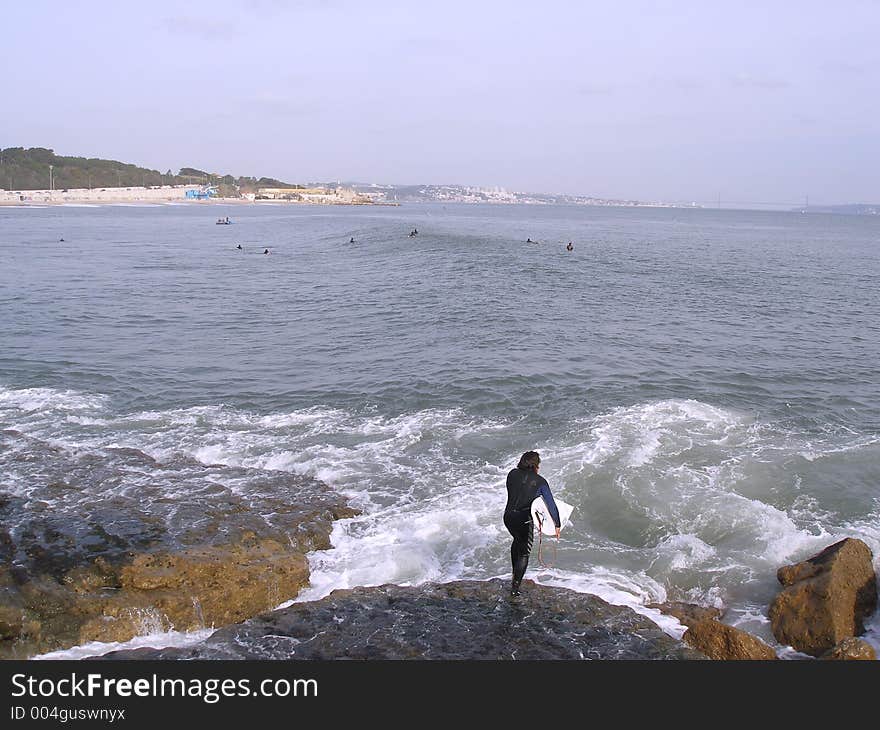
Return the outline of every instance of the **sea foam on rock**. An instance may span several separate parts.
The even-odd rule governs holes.
[[[768,613],[773,633],[778,641],[806,654],[819,656],[831,650],[844,640],[864,632],[864,620],[877,608],[877,583],[870,549],[861,539],[845,538],[804,561],[780,568],[777,573],[778,580],[784,587],[772,602]]]
[[[510,597],[509,582],[496,579],[485,581],[462,581],[406,587],[391,585],[336,590],[321,600],[297,603],[253,618],[241,624],[220,629],[204,642],[183,648],[141,649],[105,654],[106,659],[479,659],[491,660],[582,659],[705,659],[703,655],[664,633],[656,624],[627,607],[610,605],[598,597],[524,581],[522,596]]]
[[[126,641],[140,634],[172,630],[185,631],[236,623],[295,597],[309,579],[307,551],[329,548],[333,520],[355,515],[345,499],[317,480],[291,475],[224,468],[223,477],[247,479],[251,491],[243,496],[220,483],[215,470],[196,463],[161,464],[136,450],[113,449],[75,459],[46,452],[46,447],[17,433],[6,431],[0,447],[43,448],[42,457],[60,476],[33,485],[29,496],[0,492],[0,658],[24,658],[93,641]],[[122,492],[117,485],[140,471],[153,476],[149,484]],[[151,486],[156,483],[179,485],[176,495]]]

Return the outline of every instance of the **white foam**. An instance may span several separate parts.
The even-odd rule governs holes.
[[[865,623],[865,633],[858,638],[863,639],[872,646],[875,650],[876,655],[880,658],[880,611],[875,611]]]
[[[647,608],[647,604],[661,603],[667,600],[667,594],[663,585],[643,573],[627,573],[598,566],[591,566],[585,570],[576,572],[556,569],[544,569],[535,571],[530,577],[539,584],[565,588],[581,593],[595,595],[612,605],[625,606],[650,619],[669,635],[679,640],[686,629],[678,620],[655,609]]]
[[[880,437],[872,436],[858,437],[848,443],[837,446],[830,446],[826,444],[819,445],[815,448],[809,448],[798,452],[798,454],[808,461],[812,462],[835,455],[860,450],[880,444]]]
[[[335,523],[331,536],[332,550],[310,553],[311,586],[298,596],[297,601],[319,599],[334,589],[390,583],[411,585],[429,581],[449,581],[464,577],[479,577],[477,554],[498,543],[501,533],[497,523],[503,508],[503,499],[495,489],[476,486],[469,495],[455,500],[444,495],[423,501],[405,501],[383,509],[374,507],[372,513]]]
[[[56,390],[48,388],[37,388],[11,389],[0,386],[0,409],[12,409],[27,413],[54,411],[91,411],[103,409],[107,404],[109,400],[108,396],[87,394],[72,390]]]
[[[94,656],[99,656],[110,652],[143,648],[156,648],[185,647],[203,641],[214,633],[214,629],[202,629],[189,632],[158,632],[140,636],[124,642],[90,642],[67,649],[50,652],[34,656],[32,659],[41,660],[78,660]]]
[[[664,538],[657,547],[657,551],[666,564],[666,570],[676,570],[684,568],[695,569],[717,555],[717,550],[694,534],[675,534]],[[656,560],[652,567],[656,566]]]

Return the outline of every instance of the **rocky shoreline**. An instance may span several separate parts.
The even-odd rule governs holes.
[[[877,609],[878,593],[872,553],[866,544],[859,539],[847,538],[798,563],[781,567],[777,572],[777,579],[783,587],[770,605],[768,614],[774,636],[780,644],[790,646],[798,652],[821,659],[874,660],[877,654],[872,646],[856,636],[864,633],[866,619]],[[675,617],[688,628],[683,636],[683,641],[712,659],[727,660],[771,660],[777,658],[775,650],[755,636],[720,622],[724,611],[681,603],[666,603],[649,606]]]
[[[776,659],[776,651],[764,641],[722,621],[723,610],[674,602],[647,606],[675,617],[686,628],[681,641],[670,636],[648,618],[590,595],[531,583],[522,597],[509,597],[505,580],[465,581],[409,587],[390,585],[339,590],[320,600],[271,609],[295,597],[309,581],[308,551],[328,549],[334,520],[356,515],[345,499],[314,479],[226,466],[216,468],[179,455],[161,463],[136,449],[114,448],[74,453],[12,430],[0,431],[0,450],[14,460],[39,458],[45,478],[26,492],[0,491],[0,659],[21,659],[94,641],[123,642],[145,633],[218,628],[208,639],[187,648],[147,649],[111,653],[111,658],[364,659]],[[861,540],[846,538],[797,564],[781,567],[777,574],[781,589],[767,611],[774,637],[803,656],[827,659],[875,659],[874,647],[859,638],[878,603],[872,551]],[[236,490],[238,481],[249,484],[245,495]]]
[[[113,652],[100,658],[169,660],[188,659],[288,660],[327,659],[447,659],[466,660],[598,659],[655,659],[776,660],[776,650],[757,637],[721,622],[723,610],[676,602],[648,606],[677,618],[687,628],[681,642],[667,635],[653,622],[629,608],[612,605],[595,596],[525,581],[523,596],[509,597],[507,582],[495,579],[487,581],[463,581],[407,587],[388,585],[337,590],[321,600],[294,604],[219,630],[204,641],[185,648],[141,649]],[[864,630],[864,620],[877,608],[877,586],[869,549],[862,541],[847,538],[798,564],[779,568],[779,579],[784,587],[770,608],[775,634],[780,642],[822,659],[877,659],[872,646],[854,635]],[[801,634],[791,628],[792,621],[805,629]]]
[[[178,460],[163,465],[135,449],[117,449],[72,456],[59,449],[56,455],[47,456],[47,446],[11,430],[0,433],[0,448],[20,449],[23,459],[37,447],[48,465],[46,483],[34,488],[26,497],[0,492],[0,659],[20,659],[93,641],[126,641],[147,631],[186,631],[240,622],[296,596],[309,579],[307,552],[329,548],[333,521],[356,514],[345,499],[317,480],[283,474],[263,476],[263,483],[255,483],[251,472],[223,467],[222,479],[247,478],[256,492],[241,497],[218,480],[219,472],[194,461]],[[139,473],[151,473],[168,468],[180,481],[180,494],[168,495],[152,483],[121,491],[118,486]],[[49,507],[66,503],[64,511]]]
[[[529,659],[653,659],[776,660],[776,650],[757,637],[722,622],[723,610],[676,602],[648,606],[675,617],[687,628],[680,642],[666,634],[655,623],[626,607],[614,606],[597,597],[526,581],[523,596],[510,598],[506,581],[496,579],[488,581],[462,581],[406,587],[388,585],[339,590],[320,600],[295,604],[222,629],[203,641],[185,648],[143,649],[112,652],[102,658],[166,660],[193,659],[283,660],[340,659],[524,660]],[[877,590],[871,552],[863,542],[848,538],[797,564],[780,568],[778,576],[783,588],[769,609],[776,639],[802,652],[822,659],[876,660],[873,646],[855,636],[864,631],[864,621],[877,607]]]

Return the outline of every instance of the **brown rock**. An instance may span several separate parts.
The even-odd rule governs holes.
[[[133,609],[127,609],[127,615],[123,616],[102,615],[88,620],[80,629],[79,644],[87,643],[91,641],[112,642],[124,642],[151,629],[158,631],[169,631],[172,627],[167,621],[163,621],[158,612],[140,611]]]
[[[192,629],[199,625],[216,626],[237,622],[275,606],[284,600],[296,595],[309,578],[308,561],[304,555],[273,539],[266,539],[232,547],[196,549],[176,554],[141,555],[121,571],[122,590],[129,588],[155,593],[155,599],[165,599],[163,605],[168,619],[179,629],[182,621]]]
[[[876,653],[873,647],[864,640],[853,637],[849,637],[827,652],[818,657],[823,660],[876,660]]]
[[[189,545],[149,545],[141,551],[129,545],[110,562],[100,555],[91,557],[74,556],[68,561],[34,563],[14,575],[9,558],[0,555],[0,659],[19,659],[92,641],[127,641],[137,635],[173,629],[188,630],[238,623],[296,596],[309,579],[307,551],[330,547],[329,535],[334,520],[356,514],[339,496],[318,490],[313,505],[279,501],[268,504],[275,523],[268,523],[252,512],[240,511],[238,504],[217,512],[223,531],[203,526],[186,534]]]
[[[831,649],[847,638],[864,633],[864,619],[874,611],[877,605],[877,587],[871,552],[865,543],[857,539],[847,538],[826,548],[805,561],[778,569],[777,577],[785,588],[774,599],[768,613],[774,635],[779,641],[807,654],[818,656]]]
[[[0,605],[0,640],[5,640],[17,637],[21,632],[23,620],[23,612],[16,607],[4,605]]]
[[[700,621],[707,620],[715,620],[720,619],[723,615],[723,610],[713,607],[708,607],[682,602],[673,601],[657,604],[648,604],[646,608],[652,608],[657,610],[666,615],[670,615],[676,618],[681,623],[686,626],[691,626]]]
[[[190,630],[239,622],[263,611],[270,610],[286,599],[296,596],[309,579],[308,561],[304,554],[277,540],[269,538],[258,539],[251,536],[239,544],[194,548],[177,553],[151,553],[138,555],[111,574],[104,565],[92,571],[81,566],[59,583],[46,576],[32,579],[22,586],[17,596],[24,608],[4,605],[0,611],[0,653],[11,658],[23,658],[37,651],[49,651],[91,641],[125,641],[144,633],[169,630]],[[39,617],[39,621],[28,624],[26,617]]]
[[[683,641],[690,646],[702,652],[711,659],[720,660],[771,660],[776,659],[775,651],[767,644],[749,633],[711,619],[706,619],[692,624],[683,636]]]

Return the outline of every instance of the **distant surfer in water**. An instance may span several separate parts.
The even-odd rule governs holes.
[[[268,255],[270,252],[268,248],[267,247],[264,251],[264,254]]]
[[[561,526],[559,511],[546,480],[538,474],[540,462],[539,454],[533,450],[523,453],[516,468],[509,472],[506,482],[508,497],[503,519],[506,527],[512,536],[511,555],[513,574],[511,589],[511,596],[520,596],[520,585],[527,567],[534,536],[534,526],[531,510],[532,502],[539,496],[543,497],[554,523],[556,536],[559,537]]]
[[[350,239],[350,243],[355,243],[355,240],[352,236]]]
[[[570,240],[566,247],[566,250],[569,251],[573,251],[573,245],[571,241]]]
[[[237,247],[238,250],[243,250],[241,244],[238,244]]]

